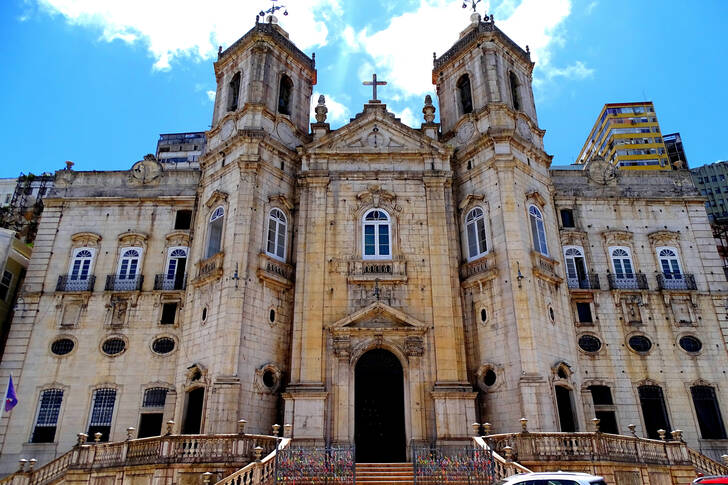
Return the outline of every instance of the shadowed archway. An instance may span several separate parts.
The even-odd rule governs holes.
[[[367,352],[360,358],[355,367],[355,437],[357,462],[404,462],[406,458],[406,447],[404,411],[404,383],[402,366],[396,356],[384,349],[375,349]]]

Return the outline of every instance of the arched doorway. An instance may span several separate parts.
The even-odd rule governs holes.
[[[375,349],[367,352],[360,358],[355,367],[355,438],[357,462],[404,462],[406,458],[406,446],[404,412],[404,383],[402,366],[396,356],[384,349]]]

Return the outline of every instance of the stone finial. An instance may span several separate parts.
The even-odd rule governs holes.
[[[129,427],[126,429],[127,437],[126,435],[126,440],[132,440],[134,436],[135,427]]]
[[[212,479],[212,473],[208,471],[209,472],[202,473],[201,475],[203,484],[208,485],[211,483]]]
[[[28,470],[29,472],[33,472],[34,470],[34,468],[37,463],[37,459],[33,458],[31,458],[28,462]]]
[[[628,424],[628,429],[629,429],[632,436],[636,437],[636,425],[632,424]]]
[[[524,417],[523,417],[518,421],[520,421],[521,427],[521,433],[528,433],[527,425],[528,421],[528,419]]]
[[[505,446],[503,449],[506,461],[508,462],[512,462],[513,460],[513,450],[511,446]]]
[[[261,461],[262,457],[263,448],[261,446],[257,446],[253,449],[254,457],[255,461]]]
[[[657,432],[659,436],[660,440],[666,441],[666,434],[667,434],[666,430],[662,429],[658,429]]]
[[[424,117],[426,123],[432,123],[435,118],[434,112],[435,114],[436,109],[433,104],[431,96],[429,94],[425,96],[424,106],[422,110]]]
[[[69,160],[67,160],[66,162],[65,160],[66,170],[70,171],[74,165],[74,162]]]
[[[474,436],[479,436],[480,428],[480,423],[475,422],[471,424],[471,426],[473,433]]]
[[[723,454],[725,455],[721,455],[721,459],[726,466],[728,466],[728,454]]]
[[[594,431],[596,432],[600,432],[600,419],[595,417],[591,420],[594,426]]]
[[[487,422],[485,423],[483,423],[483,427],[485,435],[486,436],[492,434],[492,431],[493,427],[491,423]]]
[[[172,420],[168,420],[166,424],[166,435],[172,435],[173,433],[175,422]]]
[[[274,424],[272,425],[273,435],[277,437],[279,436],[281,426],[278,424]]]
[[[283,429],[284,427],[284,437],[287,438],[292,438],[292,431],[293,427],[292,424],[284,424]]]
[[[23,458],[19,460],[19,465],[18,472],[23,472],[25,471],[25,467],[28,461],[27,459]]]
[[[476,12],[475,12],[470,16],[470,20],[472,24],[479,24],[481,20],[481,15]]]
[[[677,429],[670,432],[673,440],[678,442],[682,442],[682,430]]]
[[[83,445],[87,442],[88,438],[88,434],[82,432],[77,434],[77,445]]]
[[[315,118],[318,123],[322,123],[326,122],[328,109],[325,104],[325,96],[320,94],[317,105],[315,108]]]
[[[101,432],[97,432],[95,433],[94,434],[94,442],[98,443],[100,442],[103,435]]]
[[[243,435],[245,434],[245,429],[247,422],[245,419],[242,419],[238,420],[238,434]]]

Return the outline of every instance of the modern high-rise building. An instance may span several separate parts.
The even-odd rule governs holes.
[[[691,170],[692,180],[702,195],[708,198],[705,203],[706,210],[710,221],[714,222],[720,219],[728,220],[728,161],[722,161],[702,166]]]
[[[184,133],[178,133],[160,134],[157,146],[156,157],[162,164],[175,164],[176,167],[181,168],[180,164],[190,164],[195,166],[199,166],[199,158],[203,151],[206,144],[205,132],[186,132]]]
[[[677,168],[687,168],[688,166],[687,159],[685,155],[683,144],[681,138],[680,133],[674,133],[670,134],[667,134],[662,137],[666,148],[669,161],[671,166]]]
[[[663,170],[672,168],[668,160],[667,151],[662,138],[653,103],[648,101],[631,103],[613,103],[605,104],[592,129],[577,159],[577,163],[583,164],[595,156],[602,157],[613,165],[623,169],[652,170]]]

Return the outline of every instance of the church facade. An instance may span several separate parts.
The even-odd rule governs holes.
[[[241,418],[250,432],[268,433],[273,424],[292,424],[292,437],[301,443],[355,444],[359,461],[405,461],[411,443],[454,440],[470,435],[472,422],[491,422],[496,432],[517,431],[524,416],[531,431],[590,431],[597,416],[603,431],[652,437],[679,428],[691,446],[715,457],[728,448],[723,420],[728,403],[726,281],[701,199],[687,171],[623,174],[597,159],[582,167],[550,168],[531,88],[533,64],[529,55],[496,27],[492,19],[475,17],[450,50],[433,61],[438,107],[427,97],[419,130],[404,125],[376,98],[346,125],[333,131],[326,122],[325,99],[318,100],[315,123],[309,124],[310,97],[317,77],[314,61],[296,47],[275,21],[259,23],[218,57],[215,67],[217,90],[211,131],[198,168],[179,169],[149,157],[120,172],[57,171],[55,188],[47,198],[25,284],[0,369],[5,379],[12,372],[20,404],[0,421],[2,470],[11,471],[20,457],[35,457],[42,463],[70,449],[80,431],[103,440],[122,440],[131,426],[140,437],[158,435],[169,427],[176,433],[234,433]]]

